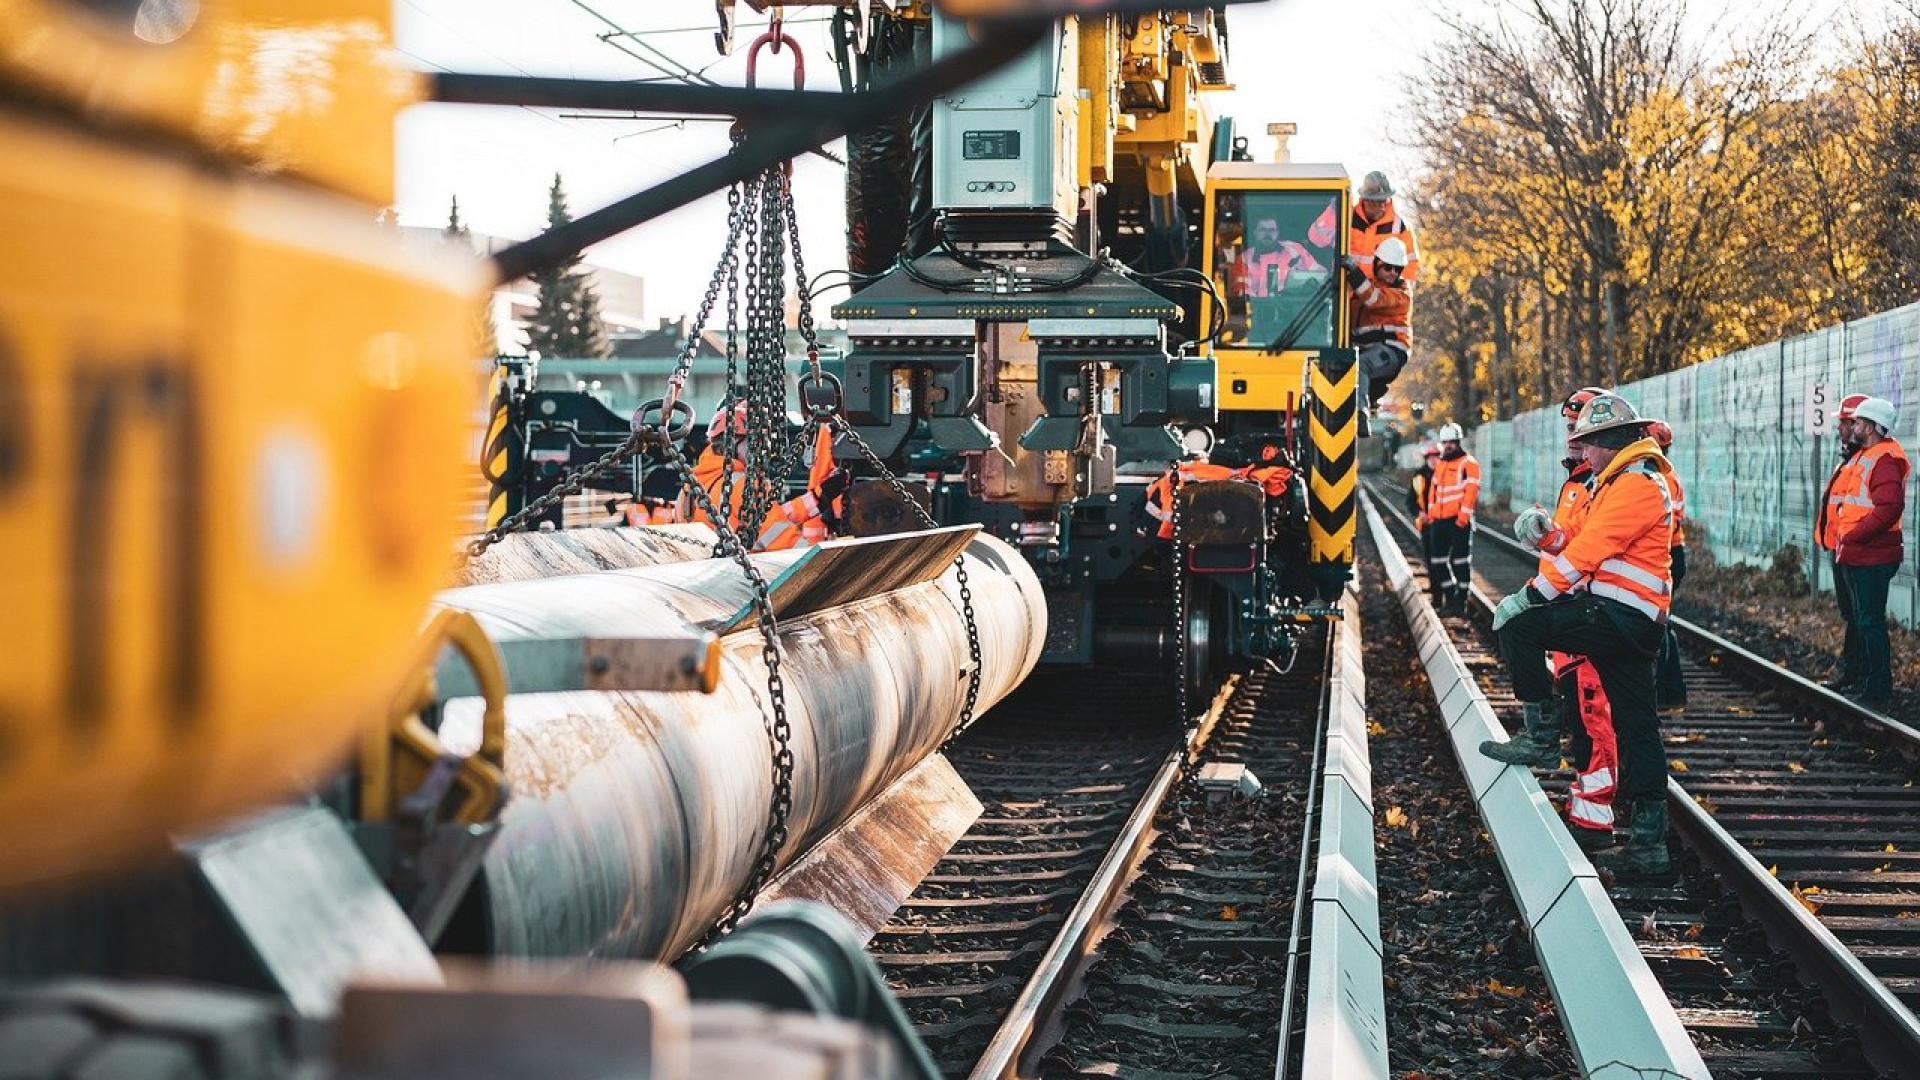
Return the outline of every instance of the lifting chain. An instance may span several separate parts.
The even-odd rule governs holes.
[[[1189,681],[1190,598],[1186,578],[1188,555],[1183,532],[1180,465],[1176,465],[1173,475],[1171,565],[1173,607],[1175,620],[1175,694],[1178,723],[1181,734],[1180,766],[1176,786],[1183,788],[1191,779],[1199,758],[1199,749],[1190,745],[1199,728],[1192,718]]]
[[[638,433],[633,433],[619,445],[594,461],[569,472],[550,490],[484,532],[467,546],[466,553],[469,558],[477,557],[512,533],[527,528],[529,522],[536,521],[569,497],[580,493],[588,481],[595,479],[631,460],[643,447],[646,440]]]

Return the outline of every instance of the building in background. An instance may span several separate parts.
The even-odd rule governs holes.
[[[644,314],[644,278],[588,263],[582,263],[590,278],[610,340],[626,334],[646,333],[652,329]],[[496,288],[492,294],[491,313],[499,348],[506,353],[520,353],[526,349],[526,326],[537,305],[537,289],[532,279],[522,278]],[[443,227],[402,226],[401,230],[409,246],[431,246],[450,242]],[[489,255],[517,241],[473,232],[469,237],[478,254]]]

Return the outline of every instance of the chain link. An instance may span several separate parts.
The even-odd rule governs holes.
[[[619,445],[591,463],[565,474],[553,488],[484,532],[467,546],[466,552],[469,558],[477,557],[512,533],[526,528],[529,521],[536,520],[571,496],[579,493],[590,480],[596,479],[633,458],[642,448],[645,442],[640,433],[633,433]]]
[[[1199,759],[1199,750],[1190,745],[1199,728],[1193,719],[1190,699],[1189,672],[1190,599],[1186,579],[1187,549],[1184,540],[1181,489],[1183,485],[1180,467],[1175,465],[1172,483],[1172,536],[1171,559],[1173,606],[1175,623],[1175,693],[1178,722],[1181,733],[1181,757],[1176,786],[1183,789],[1190,781]]]

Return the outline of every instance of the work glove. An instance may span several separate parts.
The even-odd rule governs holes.
[[[821,479],[815,491],[816,498],[823,504],[830,503],[846,493],[850,488],[852,480],[849,470],[844,467],[837,467]]]
[[[1555,528],[1551,515],[1543,508],[1536,504],[1524,510],[1517,517],[1513,526],[1513,533],[1516,539],[1530,547],[1538,549],[1541,539]]]
[[[1510,594],[1495,607],[1493,615],[1493,628],[1496,632],[1515,616],[1535,605],[1528,590],[1524,587]]]
[[[1340,266],[1343,276],[1350,288],[1357,288],[1367,280],[1365,274],[1351,256],[1342,257]]]

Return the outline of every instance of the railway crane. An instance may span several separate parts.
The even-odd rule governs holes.
[[[0,368],[18,396],[0,443],[0,533],[12,674],[0,686],[1,1043],[25,1076],[280,1076],[317,1056],[312,1030],[333,1030],[336,1074],[379,1078],[523,1063],[553,1076],[561,1048],[589,1075],[610,1056],[670,1078],[759,1039],[687,1008],[686,990],[736,985],[713,971],[795,954],[819,959],[818,983],[864,1001],[880,1074],[924,1075],[907,1034],[858,952],[857,928],[885,915],[965,823],[966,794],[937,748],[1046,659],[1078,663],[1114,651],[1159,663],[1188,648],[1197,685],[1220,652],[1271,656],[1351,565],[1353,394],[1344,294],[1327,275],[1249,284],[1239,259],[1268,208],[1332,267],[1348,200],[1344,173],[1235,164],[1235,139],[1200,104],[1225,78],[1224,10],[1054,11],[1001,4],[851,5],[850,93],[737,91],[404,71],[390,57],[387,0],[205,0],[204,4],[17,0],[0,7],[0,202],[16,257],[0,275]],[[642,454],[673,462],[686,416],[673,394],[629,426],[605,467],[548,473],[545,490],[494,473],[501,514],[454,559],[471,416],[486,394],[466,337],[485,290],[730,184],[776,184],[779,162],[852,133],[861,215],[880,215],[887,126],[905,123],[928,148],[898,196],[928,209],[855,254],[886,265],[840,306],[856,348],[813,374],[812,408],[841,416],[835,450],[869,479],[866,534],[794,552],[752,553],[728,525],[509,534],[570,490],[643,479]],[[374,218],[391,201],[392,119],[418,100],[721,113],[743,133],[726,157],[485,260],[405,249]],[[1175,548],[1137,533],[1152,476],[1212,438],[1215,452],[1297,465],[1297,485],[1183,489]],[[555,417],[510,377],[491,390],[508,453],[524,453]],[[676,960],[718,939],[705,975],[634,966],[591,973],[488,965],[499,958]],[[725,937],[754,902],[779,896],[825,905],[792,909]],[[906,473],[926,474],[930,528],[910,529]],[[1177,626],[1155,611],[1182,595]]]

